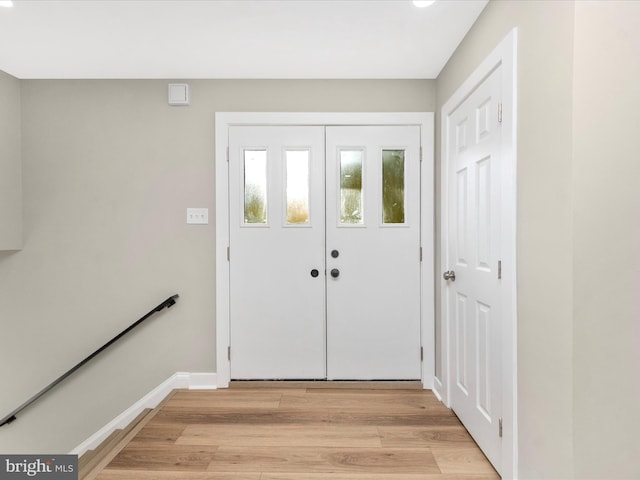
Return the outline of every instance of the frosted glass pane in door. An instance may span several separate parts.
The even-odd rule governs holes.
[[[405,165],[404,150],[382,150],[382,183],[383,223],[388,224],[405,224]]]
[[[340,150],[340,224],[363,224],[363,207],[362,176],[363,150]]]
[[[286,211],[287,224],[309,224],[310,220],[309,211],[309,150],[286,150]]]
[[[244,150],[244,224],[267,224],[267,154],[266,150]]]

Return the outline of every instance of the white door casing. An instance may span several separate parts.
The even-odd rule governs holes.
[[[517,33],[514,29],[451,97],[442,108],[442,271],[453,270],[456,274],[456,281],[440,279],[442,287],[443,334],[442,377],[435,379],[436,392],[454,409],[503,478],[517,478],[516,257],[515,253],[516,183],[516,47]]]
[[[216,113],[216,309],[216,317],[217,373],[220,387],[228,386],[231,375],[228,355],[230,322],[230,265],[227,259],[230,218],[229,213],[229,165],[227,161],[229,142],[229,128],[233,126],[250,125],[270,126],[283,125],[415,125],[420,127],[420,131],[423,159],[420,175],[422,185],[427,186],[422,192],[420,200],[421,230],[421,244],[423,251],[423,260],[420,264],[421,287],[420,292],[421,308],[420,317],[421,327],[420,336],[425,352],[422,367],[421,377],[424,388],[432,388],[434,368],[433,301],[433,189],[433,113],[245,113],[238,113]]]
[[[420,128],[416,126],[338,126],[326,128],[327,164],[327,272],[339,272],[338,278],[327,275],[327,374],[329,379],[420,379],[420,202]],[[360,188],[357,192],[361,202],[356,208],[357,219],[349,217],[349,205],[341,205],[341,191],[349,192],[348,185],[355,177]],[[403,186],[401,198],[391,198],[394,192],[383,188],[383,181],[389,186],[390,181],[400,181]],[[346,169],[341,172],[341,162],[350,162],[353,155],[362,167],[356,172]],[[383,205],[387,205],[387,219],[383,213]],[[386,160],[387,170],[383,171],[383,156]],[[393,174],[392,167],[403,171]],[[395,206],[397,212],[389,211]],[[335,259],[330,252],[338,255]]]
[[[231,373],[233,378],[252,379],[319,379],[325,377],[325,315],[324,276],[320,274],[324,269],[324,128],[317,126],[235,126],[229,128],[230,236],[230,256],[234,257],[230,264],[230,290],[233,320],[231,327],[233,354]],[[305,169],[307,176],[309,219],[303,223],[289,222],[287,215],[287,194],[293,180],[302,183]],[[252,218],[257,207],[262,218]],[[296,171],[301,172],[300,178],[291,178]],[[314,269],[319,272],[315,277],[309,273]],[[249,190],[264,187],[258,193]]]

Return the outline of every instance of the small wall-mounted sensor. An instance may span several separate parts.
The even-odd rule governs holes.
[[[188,84],[168,84],[168,101],[169,105],[174,106],[188,106],[190,103],[190,89]]]

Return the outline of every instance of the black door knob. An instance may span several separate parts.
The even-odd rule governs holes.
[[[319,273],[320,272],[316,269],[312,269],[310,273],[310,275],[314,278],[318,277]]]
[[[331,254],[332,258],[338,258],[339,254],[339,251],[334,249],[334,250],[331,251]]]
[[[340,274],[340,272],[339,270],[334,268],[335,269],[332,269],[330,273],[333,278],[338,278]]]

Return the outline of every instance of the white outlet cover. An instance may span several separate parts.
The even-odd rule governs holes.
[[[187,208],[187,224],[208,224],[208,208]]]

